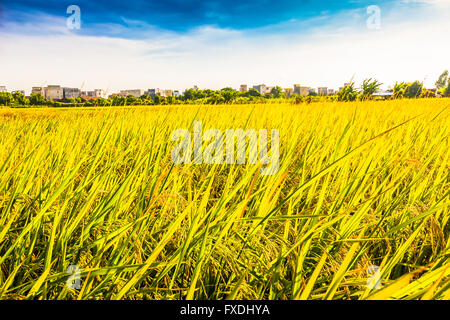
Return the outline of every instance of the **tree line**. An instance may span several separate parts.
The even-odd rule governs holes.
[[[14,107],[34,107],[38,106],[67,107],[98,106],[102,107],[113,106],[162,105],[193,104],[210,104],[214,105],[223,104],[283,103],[287,102],[295,104],[323,101],[361,101],[374,99],[373,94],[379,91],[382,84],[378,80],[370,78],[363,81],[360,87],[356,87],[355,82],[347,83],[336,95],[320,96],[315,92],[310,92],[307,96],[295,94],[287,97],[280,86],[273,87],[270,93],[263,94],[252,88],[245,92],[241,92],[229,87],[218,90],[207,89],[203,90],[188,89],[179,97],[171,96],[167,97],[159,96],[142,95],[141,97],[112,95],[108,98],[99,98],[88,100],[80,98],[57,101],[46,100],[40,93],[34,93],[28,98],[19,92],[11,93],[6,92],[0,93],[0,105]],[[425,89],[422,82],[415,81],[410,83],[404,82],[397,82],[393,89],[387,91],[392,92],[391,99],[410,98],[428,98],[436,96],[435,92]],[[447,69],[436,82],[437,93],[441,96],[450,97],[450,77]]]

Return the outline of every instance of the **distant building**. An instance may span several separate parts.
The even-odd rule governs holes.
[[[95,92],[93,91],[81,91],[80,96],[82,99],[86,100],[95,99]]]
[[[288,97],[293,95],[294,93],[294,89],[290,88],[285,88],[284,91],[285,95]]]
[[[198,86],[194,85],[193,88],[196,92],[197,91],[199,90]]]
[[[257,85],[253,86],[253,89],[257,90],[260,94],[264,95],[266,92],[267,88],[265,84],[260,84],[262,85]]]
[[[6,86],[0,86],[0,92],[7,92]]]
[[[143,94],[144,93],[143,90],[139,89],[134,89],[130,90],[125,90],[126,96],[130,95],[137,98],[141,97]]]
[[[70,88],[65,87],[63,90],[64,99],[75,99],[79,97],[80,97],[80,89],[76,88]]]
[[[165,94],[164,90],[162,90],[158,88],[154,89],[149,89],[143,94],[150,95],[152,99],[157,95],[161,96],[165,96]]]
[[[326,87],[319,87],[318,90],[318,94],[322,96],[324,96],[328,95],[328,88]]]
[[[100,89],[96,89],[94,90],[95,94],[95,95],[97,98],[104,97],[104,96],[106,93],[104,90]]]
[[[45,96],[45,88],[41,87],[32,87],[31,94],[41,94],[44,98]]]
[[[15,90],[11,92],[14,93],[20,93],[25,96],[25,91],[23,90]]]
[[[168,97],[173,96],[173,90],[164,90],[164,97]]]
[[[308,94],[313,93],[313,94],[318,92],[313,88],[309,88],[308,93]]]
[[[46,87],[44,92],[45,94],[45,99],[50,100],[62,100],[64,96],[63,88],[60,87],[62,86],[56,85],[50,85]]]
[[[269,94],[273,91],[271,90],[275,87],[267,87],[265,93],[267,94]]]
[[[246,84],[242,84],[241,86],[240,84],[240,88],[239,90],[240,92],[244,92],[248,91],[248,86]]]
[[[104,91],[101,89],[96,89],[92,91],[80,91],[82,92],[78,95],[83,99],[86,100],[90,100],[100,98],[104,96]],[[122,96],[120,95],[122,94],[114,94],[111,96],[116,95]]]
[[[388,98],[393,96],[393,92],[377,92],[379,93],[374,93],[373,96],[374,97],[377,99],[381,99],[384,100]]]
[[[305,96],[309,95],[309,94],[311,90],[311,88],[309,87],[300,87],[300,95],[304,95]]]
[[[296,94],[306,96],[309,94],[310,88],[311,87],[303,87],[299,84],[294,84],[294,94]]]
[[[333,89],[328,89],[328,95],[332,95],[336,94],[335,90]]]
[[[176,97],[181,97],[182,94],[181,94],[179,90],[175,90],[173,94],[175,98]]]

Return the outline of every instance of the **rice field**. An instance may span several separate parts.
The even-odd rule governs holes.
[[[417,99],[374,102],[208,106],[175,106],[83,109],[0,109],[0,299],[270,299],[450,299],[450,234],[449,217],[450,196],[449,155],[450,99]],[[265,176],[260,174],[260,165],[174,164],[170,156],[175,143],[169,137],[178,128],[192,129],[194,120],[202,121],[204,129],[215,128],[223,131],[234,128],[280,129],[280,160],[278,174]],[[67,286],[69,266],[79,267],[80,288]],[[379,289],[367,287],[371,266],[379,267]]]

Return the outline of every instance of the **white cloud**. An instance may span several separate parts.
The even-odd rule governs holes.
[[[325,27],[317,28],[305,33],[301,28],[302,24],[295,21],[288,22],[278,27],[290,32],[267,34],[267,28],[257,29],[244,32],[205,26],[184,34],[154,30],[148,40],[132,40],[104,37],[80,36],[67,32],[61,32],[53,36],[25,35],[21,32],[10,32],[1,36],[0,49],[0,68],[3,76],[0,81],[11,89],[29,89],[34,85],[57,84],[79,87],[84,83],[84,89],[107,88],[112,92],[124,88],[149,88],[153,87],[183,89],[196,84],[201,87],[220,88],[227,86],[238,87],[240,83],[256,84],[260,83],[275,84],[290,87],[295,83],[316,87],[321,85],[337,88],[354,76],[357,83],[367,77],[374,77],[390,86],[397,80],[426,80],[426,85],[431,86],[442,71],[448,67],[448,32],[450,24],[444,11],[439,15],[433,15],[436,11],[423,11],[404,21],[405,11],[394,11],[383,14],[382,29],[378,31],[366,30],[364,18],[359,11],[348,12],[339,18],[331,18]],[[297,35],[293,29],[296,24],[300,28]],[[45,28],[52,28],[53,23],[49,23]],[[7,30],[18,30],[11,27]]]

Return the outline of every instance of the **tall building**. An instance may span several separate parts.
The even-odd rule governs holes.
[[[56,85],[50,85],[45,88],[45,98],[48,100],[62,100],[64,96],[63,88],[60,87],[62,86]]]
[[[94,95],[96,98],[100,98],[104,96],[106,94],[104,90],[100,89],[94,89]]]
[[[76,88],[70,88],[65,87],[63,90],[64,99],[75,99],[79,97],[80,97],[80,89]]]
[[[294,89],[290,88],[285,88],[284,91],[285,95],[288,97],[292,96],[294,93]]]
[[[241,86],[240,84],[240,90],[238,91],[243,92],[249,91],[248,90],[248,86],[246,84],[242,84]]]
[[[264,95],[266,92],[267,88],[265,84],[260,84],[262,85],[257,85],[253,86],[253,89],[257,90],[261,95]]]
[[[95,92],[93,91],[81,91],[80,93],[80,97],[85,100],[95,99]]]
[[[126,90],[127,96],[129,95],[133,96],[137,98],[141,97],[143,94],[143,90],[139,89],[134,89],[130,90]]]
[[[303,87],[299,84],[294,84],[294,94],[302,95],[305,96],[309,95],[310,87]]]
[[[80,93],[80,97],[86,100],[95,99],[103,97],[104,93],[105,92],[101,89],[96,89],[92,91],[83,91]],[[128,95],[126,94],[126,90],[122,90],[120,95],[119,93],[118,95],[120,96],[124,96]],[[122,91],[123,92],[125,93],[122,95]]]
[[[328,88],[326,87],[319,87],[318,90],[318,94],[322,96],[324,96],[328,95]]]
[[[309,87],[301,87],[300,90],[300,94],[303,95],[309,95],[309,94],[312,89]]]
[[[41,87],[32,87],[31,94],[41,94],[44,98],[45,96],[45,88]]]
[[[146,95],[150,95],[152,99],[157,95],[162,96],[164,96],[165,95],[164,90],[162,90],[158,88],[154,89],[148,89],[145,93]]]

